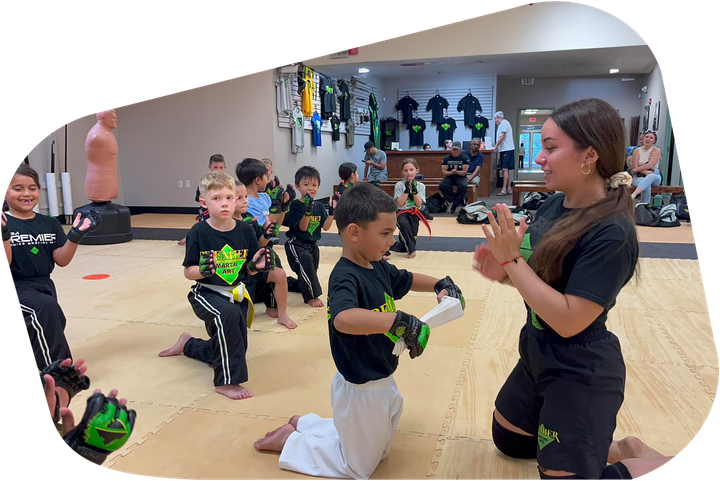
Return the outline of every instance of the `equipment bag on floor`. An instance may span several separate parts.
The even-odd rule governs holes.
[[[427,210],[431,213],[441,213],[447,211],[447,206],[443,198],[440,193],[436,193],[426,199],[425,205],[427,206]]]
[[[483,201],[477,201],[463,207],[456,218],[457,222],[463,224],[489,224],[488,214],[493,210],[489,209]],[[511,211],[514,219],[515,225],[518,225],[523,217],[528,224],[532,219],[532,215],[526,210],[519,207],[515,207],[511,206]]]
[[[635,209],[635,217],[636,225],[640,226],[661,227],[672,227],[679,226],[680,222],[677,216],[677,206],[673,203],[660,208],[654,207],[652,204],[638,203]]]
[[[521,202],[521,207],[527,210],[537,210],[545,201],[549,196],[549,194],[544,192],[528,192],[523,195]]]
[[[686,196],[684,195],[680,195],[672,194],[669,203],[677,206],[677,214],[678,219],[685,220],[689,223],[690,219],[689,211]]]

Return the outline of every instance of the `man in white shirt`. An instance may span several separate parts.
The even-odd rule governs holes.
[[[506,120],[502,111],[497,111],[494,116],[494,121],[497,127],[496,134],[497,139],[493,151],[499,151],[499,157],[498,161],[501,166],[503,175],[503,187],[499,195],[503,196],[512,194],[512,186],[509,171],[515,169],[515,157],[514,159],[515,150],[512,127],[508,121]]]

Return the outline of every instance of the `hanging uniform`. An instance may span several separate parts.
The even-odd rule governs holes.
[[[338,81],[338,96],[337,96],[340,107],[340,120],[345,121],[349,120],[351,116],[350,103],[350,97],[349,88],[345,80],[342,79]]]
[[[370,114],[371,131],[370,133],[369,140],[377,146],[381,145],[380,131],[379,118],[378,105],[377,100],[374,93],[371,93],[369,98],[368,107]]]
[[[438,134],[438,146],[444,148],[444,142],[447,140],[453,140],[453,135],[454,131],[457,127],[456,121],[452,118],[448,117],[443,119],[437,126]]]
[[[391,354],[395,343],[385,334],[351,335],[338,332],[334,326],[334,318],[345,310],[358,308],[383,312],[396,312],[395,301],[405,296],[412,286],[413,273],[399,269],[385,261],[371,262],[373,269],[363,268],[342,257],[335,266],[330,276],[327,303],[328,321],[331,351],[337,370],[332,382],[331,399],[333,419],[324,419],[315,414],[299,417],[298,429],[289,436],[280,455],[279,466],[284,469],[315,476],[334,478],[368,479],[388,454],[403,410],[403,399],[393,378],[399,358]]]
[[[476,116],[473,121],[472,130],[472,138],[479,137],[483,142],[486,135],[489,124],[488,119],[483,116]]]
[[[276,103],[277,113],[281,115],[286,115],[292,111],[292,99],[291,88],[292,82],[290,77],[286,75],[276,77],[275,81],[276,91]]]
[[[399,100],[398,101],[395,106],[395,110],[402,112],[403,117],[402,120],[405,125],[409,126],[413,120],[412,111],[416,111],[419,105],[415,100],[410,97],[406,95],[406,96]]]
[[[313,136],[313,144],[316,148],[322,145],[322,137],[321,133],[322,121],[321,116],[316,112],[314,112],[311,119]]]
[[[457,111],[460,112],[464,111],[464,126],[472,126],[477,111],[482,109],[479,100],[470,94],[468,94],[460,100],[457,106]]]
[[[422,146],[424,143],[424,132],[426,129],[426,121],[420,118],[416,118],[412,119],[410,124],[408,124],[409,138],[409,146]]]
[[[304,142],[304,126],[303,128],[304,118],[302,112],[297,106],[291,111],[291,120],[292,124],[291,129],[292,136],[291,145],[291,153],[295,154],[299,153],[303,153],[305,143]]]
[[[216,271],[211,277],[198,279],[188,295],[188,299],[196,315],[205,322],[206,332],[211,336],[209,340],[190,338],[183,349],[184,355],[213,366],[215,386],[240,384],[249,380],[246,358],[248,325],[252,323],[254,308],[246,287],[249,275],[243,267],[246,261],[252,258],[260,248],[253,229],[247,222],[237,221],[233,231],[224,232],[214,229],[206,222],[196,224],[187,235],[186,251],[183,266],[187,267],[199,265],[201,255],[206,255],[211,252],[215,254]]]
[[[330,119],[337,109],[337,85],[334,79],[320,75],[320,86],[321,112],[322,119]]]
[[[310,69],[306,68],[305,71],[304,83],[304,87],[302,93],[302,111],[303,115],[307,117],[311,117],[314,111],[313,104],[313,96],[315,88],[315,83],[313,79],[315,73]]]
[[[64,332],[67,319],[58,303],[56,289],[50,275],[55,266],[53,255],[54,250],[63,247],[67,241],[66,235],[59,221],[53,217],[37,214],[31,219],[18,219],[6,212],[7,224],[11,234],[12,260],[10,268],[38,369],[42,370],[54,362],[72,357]]]
[[[333,115],[331,119],[332,135],[332,142],[336,142],[340,140],[340,118],[335,115]]]
[[[447,100],[438,94],[437,94],[429,100],[426,107],[426,111],[432,111],[432,118],[431,122],[437,124],[443,123],[444,117],[444,109],[448,109],[449,105]]]
[[[345,124],[346,146],[348,149],[354,146],[354,142],[355,124],[352,118],[348,118]]]

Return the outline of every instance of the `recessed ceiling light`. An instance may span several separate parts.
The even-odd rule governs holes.
[[[614,69],[610,69],[609,72],[610,74],[614,74],[619,73],[620,70],[616,68],[612,68]]]
[[[621,81],[626,82],[630,81],[634,81],[636,79],[632,78],[622,78]]]
[[[370,70],[367,68],[359,68],[358,71],[360,73],[369,73]]]

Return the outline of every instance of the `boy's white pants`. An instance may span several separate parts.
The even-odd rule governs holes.
[[[348,383],[338,371],[333,378],[331,394],[333,419],[322,418],[313,413],[299,418],[296,431],[289,436],[279,458],[279,466],[284,469],[315,476],[339,478],[368,479],[388,453],[403,409],[403,399],[392,376],[360,385]]]

